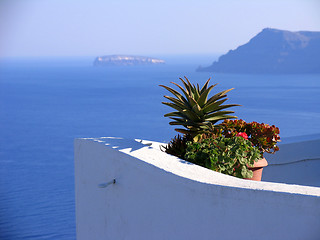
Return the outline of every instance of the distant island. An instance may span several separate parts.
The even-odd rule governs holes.
[[[97,57],[94,61],[94,66],[126,66],[143,65],[147,65],[164,64],[165,62],[164,60],[148,57],[139,56],[119,55],[106,55],[108,56],[103,56]]]
[[[215,62],[211,66],[205,67],[199,67],[197,71],[213,72],[232,73],[257,74],[275,74],[320,73],[320,32],[303,31],[293,32],[269,28],[265,28],[247,43],[234,50],[230,50],[227,54],[223,55]]]

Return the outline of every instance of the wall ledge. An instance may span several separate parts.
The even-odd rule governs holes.
[[[161,143],[150,141],[107,137],[99,138],[75,139],[75,176],[76,222],[77,240],[120,239],[186,240],[200,239],[204,240],[219,239],[279,240],[284,239],[298,240],[305,239],[319,239],[320,213],[320,188],[279,183],[261,182],[240,179],[212,171],[208,169],[198,166],[162,152],[159,147]]]
[[[128,155],[136,158],[146,163],[154,166],[168,173],[169,173],[198,182],[204,183],[210,185],[216,185],[253,190],[268,191],[292,194],[299,194],[320,197],[320,188],[300,185],[280,183],[268,182],[261,181],[261,182],[247,180],[241,179],[216,172],[188,162],[166,153],[160,150],[160,146],[164,144],[158,142],[138,139],[127,139],[115,137],[102,137],[98,138],[86,138],[76,139],[75,141],[81,142],[83,141],[88,142],[88,141],[101,144],[108,148],[111,148]]]

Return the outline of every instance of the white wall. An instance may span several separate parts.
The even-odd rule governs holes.
[[[305,140],[298,142],[287,144],[279,144],[280,150],[274,154],[266,154],[266,158],[270,164],[263,171],[263,175],[262,180],[265,181],[278,182],[296,184],[320,187],[320,140],[313,139],[315,140]]]
[[[77,240],[88,239],[92,240],[99,239],[172,239],[176,240],[197,239],[266,239],[270,240],[283,239],[315,239],[319,239],[320,233],[320,188],[274,183],[249,181],[230,177],[186,162],[164,153],[157,149],[145,145],[137,141],[111,138],[100,138],[98,139],[75,139],[75,146],[76,220],[77,221]],[[116,184],[112,184],[105,188],[99,188],[98,185],[116,178]]]

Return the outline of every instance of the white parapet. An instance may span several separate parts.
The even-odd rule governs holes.
[[[300,142],[296,142],[287,144],[280,144],[280,151],[274,154],[265,154],[265,156],[269,162],[269,166],[263,171],[263,180],[266,181],[288,183],[312,186],[320,187],[320,140],[315,139],[313,140],[304,140]]]
[[[164,239],[169,240],[204,239],[264,239],[268,240],[287,239],[319,239],[320,233],[320,188],[286,184],[243,180],[215,172],[192,164],[160,151],[159,143],[117,138],[75,139],[75,176],[77,240],[116,239]]]

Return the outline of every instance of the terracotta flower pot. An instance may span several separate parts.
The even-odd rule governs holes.
[[[265,168],[268,164],[267,160],[264,158],[262,159],[261,159],[257,162],[255,162],[253,167],[249,167],[247,168],[253,171],[253,177],[251,178],[247,178],[245,179],[257,181],[261,181],[263,168],[264,166]]]

